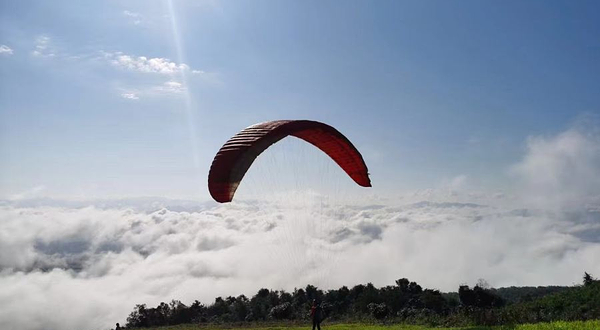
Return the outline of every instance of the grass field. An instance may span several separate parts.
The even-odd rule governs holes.
[[[406,325],[388,325],[346,324],[334,324],[330,325],[324,324],[322,327],[323,330],[560,330],[600,330],[600,320],[594,321],[558,322],[501,326],[488,327],[482,326],[476,326],[456,328],[432,328],[424,326]],[[258,327],[226,327],[212,326],[208,327],[195,325],[185,325],[139,329],[142,330],[195,330],[199,329],[210,330],[241,329],[262,330],[301,330],[312,329],[308,324],[304,326],[280,326]]]

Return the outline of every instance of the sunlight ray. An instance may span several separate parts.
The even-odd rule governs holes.
[[[185,68],[179,71],[182,85],[183,85],[185,118],[190,140],[191,153],[193,158],[194,166],[195,170],[198,170],[200,166],[200,160],[198,150],[198,136],[196,124],[196,114],[193,106],[194,104],[187,75],[188,71],[186,66]],[[166,0],[167,4],[175,48],[177,55],[177,61],[181,64],[185,63],[184,52],[175,10],[174,7],[173,0]]]

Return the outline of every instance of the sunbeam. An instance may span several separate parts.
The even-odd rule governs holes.
[[[200,161],[198,151],[198,136],[196,126],[196,114],[193,105],[193,98],[190,91],[187,75],[187,67],[185,67],[179,71],[181,76],[181,82],[184,88],[183,90],[185,101],[184,109],[190,141],[191,152],[193,159],[195,169],[198,170],[200,166]],[[185,63],[184,58],[184,53],[180,34],[173,3],[173,0],[166,0],[167,2],[168,11],[174,43],[177,55],[177,59],[180,64]]]

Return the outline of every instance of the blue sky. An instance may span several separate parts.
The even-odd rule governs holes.
[[[600,7],[595,1],[409,1],[314,1],[171,1],[3,1],[0,5],[0,186],[2,197],[33,194],[63,197],[172,196],[208,199],[205,181],[214,152],[236,131],[257,122],[278,119],[312,119],[327,122],[346,134],[363,153],[371,171],[375,192],[426,189],[460,176],[490,190],[504,190],[508,168],[523,157],[528,137],[555,135],[565,130],[582,115],[600,112],[600,23],[597,18]]]

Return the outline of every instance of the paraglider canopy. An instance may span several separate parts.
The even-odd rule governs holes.
[[[222,203],[231,201],[239,184],[247,171],[258,155],[259,155],[271,145],[288,136],[293,136],[306,141],[323,151],[337,163],[358,185],[365,187],[372,187],[368,174],[368,170],[362,156],[350,141],[336,129],[326,124],[320,122],[307,120],[279,120],[255,124],[241,131],[227,141],[217,153],[212,163],[209,174],[208,181],[209,192],[216,201]]]

